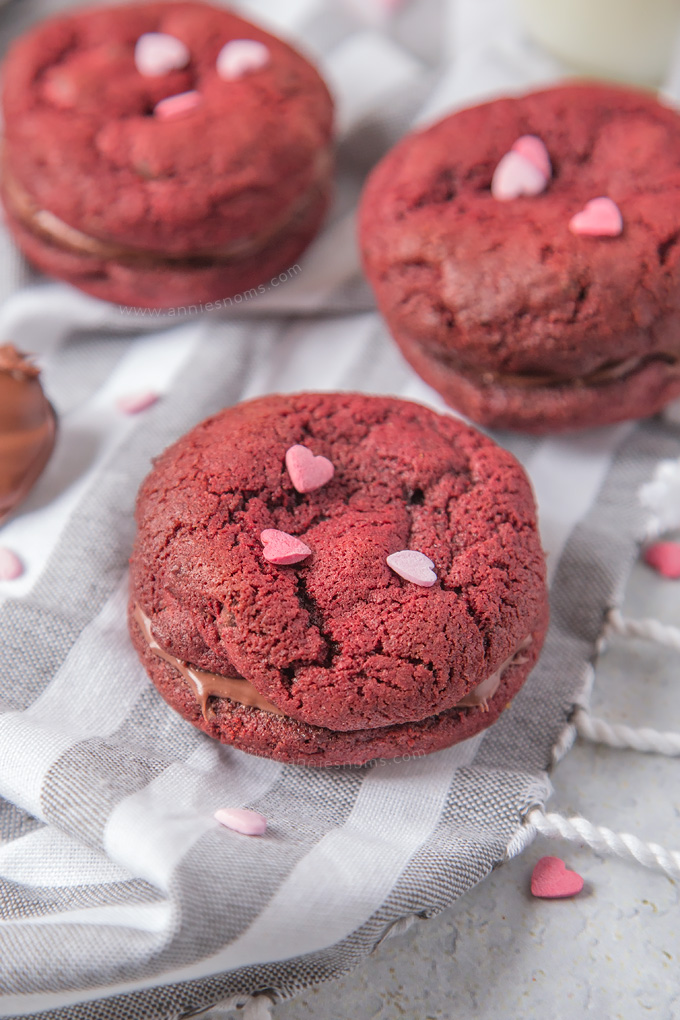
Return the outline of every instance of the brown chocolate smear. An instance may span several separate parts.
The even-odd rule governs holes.
[[[46,465],[53,450],[56,434],[56,414],[44,394],[39,379],[39,369],[11,344],[0,345],[0,524],[28,494]]]
[[[282,710],[257,691],[253,685],[242,677],[226,677],[196,668],[161,648],[153,636],[151,622],[138,605],[135,605],[134,616],[151,650],[158,656],[175,668],[190,686],[200,706],[204,719],[209,722],[208,709],[208,701],[210,697],[226,698],[241,705],[258,708],[269,713],[284,716]]]
[[[495,694],[499,687],[503,673],[512,665],[519,665],[529,660],[520,653],[532,643],[532,636],[527,636],[518,647],[500,666],[496,671],[479,684],[469,691],[467,695],[456,704],[455,708],[481,707],[483,712],[488,710],[488,702]]]
[[[153,636],[150,620],[136,603],[133,615],[150,649],[157,655],[176,669],[189,685],[201,707],[203,717],[208,721],[208,698],[213,697],[225,698],[242,705],[258,708],[269,713],[286,717],[283,711],[257,691],[255,687],[242,677],[226,677],[199,669],[162,649]],[[488,702],[497,691],[504,671],[512,665],[518,665],[528,660],[520,654],[532,643],[532,636],[527,636],[518,647],[500,666],[494,673],[475,687],[453,707],[458,708],[481,707],[483,711],[488,711]]]

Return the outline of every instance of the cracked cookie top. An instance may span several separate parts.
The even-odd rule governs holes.
[[[458,112],[401,141],[375,169],[365,189],[361,211],[361,236],[365,265],[381,309],[396,337],[418,345],[456,371],[564,381],[597,373],[641,355],[672,357],[680,353],[678,337],[680,266],[680,116],[647,93],[607,85],[580,84],[498,100]],[[541,193],[500,201],[492,195],[491,182],[500,161],[522,137],[535,135],[545,144],[553,172]],[[571,232],[570,222],[590,201],[603,195],[615,202],[624,222],[620,237],[584,236]]]
[[[131,562],[131,600],[149,618],[155,639],[166,651],[194,666],[224,676],[241,675],[291,718],[337,730],[355,730],[423,719],[457,704],[471,689],[494,673],[532,633],[543,633],[546,608],[544,565],[529,482],[513,457],[475,430],[412,402],[354,394],[301,394],[268,396],[224,410],[196,427],[159,457],[140,490],[137,507],[138,533]],[[286,470],[286,451],[298,444],[333,462],[333,478],[312,492],[298,492]],[[389,568],[386,557],[406,548],[419,551],[434,562],[437,581],[427,588],[411,583]],[[312,554],[292,565],[277,565],[264,558],[261,532],[273,528],[303,541]]]
[[[182,0],[95,7],[52,18],[32,29],[12,46],[3,68],[5,134],[4,173],[30,204],[94,239],[126,246],[180,252],[202,251],[242,241],[289,216],[297,201],[328,174],[332,103],[324,82],[306,59],[282,41],[223,8]],[[174,66],[149,74],[139,59],[138,41],[159,34],[187,55]],[[260,48],[267,58],[260,64],[243,62],[243,40]],[[241,41],[241,66],[225,66],[224,54],[229,43]]]

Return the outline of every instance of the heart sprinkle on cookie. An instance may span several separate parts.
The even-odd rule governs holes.
[[[532,197],[544,192],[552,173],[552,168],[548,152],[543,142],[537,136],[525,135],[517,139],[510,151],[503,156],[496,167],[491,184],[492,197],[500,201],[507,201],[523,196]]]
[[[167,97],[159,102],[154,109],[154,115],[161,120],[166,120],[180,116],[193,110],[200,104],[201,99],[200,94],[193,90]]]
[[[311,554],[311,549],[296,537],[276,529],[266,529],[261,532],[260,537],[264,547],[263,554],[266,560],[276,565],[290,565],[300,562]]]
[[[248,73],[256,71],[266,66],[270,58],[269,50],[266,45],[255,40],[241,39],[230,41],[223,46],[218,55],[216,65],[218,76],[226,81],[236,80]]]
[[[552,899],[553,898],[564,898],[574,896],[582,890],[584,883],[583,878],[575,872],[568,869],[565,864],[559,857],[545,856],[538,861],[533,870],[531,881],[531,892],[535,897]]]
[[[587,202],[584,208],[573,216],[569,223],[569,229],[573,234],[600,237],[612,237],[619,236],[623,230],[623,219],[619,208],[610,198],[602,196],[593,199]]]
[[[155,77],[164,75],[174,70],[182,69],[189,63],[190,53],[186,45],[180,39],[165,33],[150,32],[140,36],[136,43],[134,55],[136,67],[140,74],[146,77]]]
[[[524,135],[517,139],[510,150],[518,153],[525,159],[531,163],[543,174],[547,181],[552,177],[552,167],[548,151],[545,145],[539,137],[534,135]]]
[[[214,814],[214,818],[222,825],[230,829],[249,836],[259,836],[265,833],[267,826],[267,819],[262,815],[252,810],[240,808],[220,808]]]
[[[644,553],[645,562],[665,577],[672,579],[680,579],[680,543],[668,541],[655,543],[647,548]]]
[[[387,556],[386,562],[392,570],[407,581],[423,587],[431,587],[437,579],[433,561],[423,553],[413,550],[402,550]]]
[[[334,477],[334,467],[331,461],[322,456],[316,456],[307,448],[301,445],[294,445],[288,449],[285,455],[285,464],[294,488],[301,493],[305,493],[316,490],[326,484]]]
[[[19,558],[13,551],[6,547],[0,547],[0,581],[9,581],[14,580],[21,576],[24,572],[23,564]]]

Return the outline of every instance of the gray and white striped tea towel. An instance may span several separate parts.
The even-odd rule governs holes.
[[[552,585],[552,624],[540,664],[511,708],[491,730],[459,746],[415,760],[376,761],[362,768],[304,769],[253,757],[212,742],[171,711],[152,688],[127,639],[124,613],[134,497],[151,457],[195,423],[225,405],[269,391],[354,389],[418,399],[444,411],[439,399],[406,366],[387,337],[359,274],[353,235],[354,207],[365,171],[413,120],[491,92],[552,79],[560,70],[521,41],[501,0],[413,0],[388,18],[367,18],[367,5],[318,0],[281,5],[254,0],[244,10],[288,33],[315,54],[338,94],[340,133],[338,197],[330,221],[288,282],[230,317],[170,319],[130,314],[35,277],[17,257],[7,236],[0,236],[3,299],[0,335],[42,355],[45,385],[62,417],[58,447],[48,469],[20,512],[3,528],[2,543],[22,555],[26,575],[0,589],[0,1017],[56,1017],[73,1020],[169,1020],[261,993],[280,998],[353,967],[401,918],[434,915],[479,881],[528,838],[524,815],[547,800],[553,750],[564,743],[571,711],[582,694],[607,609],[618,603],[645,519],[634,492],[652,476],[656,461],[680,456],[680,431],[659,419],[556,440],[500,436],[522,460],[536,485]],[[212,813],[222,805],[254,807],[270,820],[267,838],[252,841],[217,826]],[[22,0],[0,14],[2,39],[63,2]],[[150,389],[163,399],[142,415],[126,418],[115,409],[118,396]]]

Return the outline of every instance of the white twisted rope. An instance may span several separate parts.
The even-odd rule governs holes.
[[[574,842],[584,843],[597,852],[619,856],[625,859],[632,859],[646,867],[660,869],[673,878],[680,878],[680,852],[668,850],[654,843],[647,843],[632,834],[614,832],[604,827],[595,826],[587,820],[578,816],[567,818],[555,813],[545,813],[541,808],[533,808],[526,817],[526,823],[536,831],[549,838],[561,838]]]
[[[663,624],[652,618],[636,620],[624,617],[618,609],[612,609],[608,615],[603,636],[613,633],[626,637],[642,638],[662,645],[680,651],[680,628],[670,625]]]
[[[644,753],[655,753],[671,757],[680,755],[680,734],[660,731],[648,728],[635,729],[621,724],[610,724],[600,718],[593,716],[582,708],[577,708],[572,720],[578,734],[582,739],[616,748],[628,748]]]

